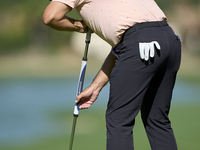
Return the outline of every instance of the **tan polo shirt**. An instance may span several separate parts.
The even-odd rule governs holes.
[[[119,43],[121,39],[121,37],[125,31],[127,29],[137,23],[152,21],[160,21],[166,19],[166,17],[162,10],[157,5],[154,0],[52,0],[54,1],[58,1],[68,5],[69,6],[76,9],[82,18],[89,27],[98,35],[104,40],[109,43],[112,47]]]

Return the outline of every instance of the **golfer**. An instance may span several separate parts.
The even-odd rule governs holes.
[[[141,116],[152,150],[177,150],[176,142],[168,115],[169,113],[172,94],[177,72],[179,68],[181,56],[181,43],[179,39],[168,24],[166,16],[158,6],[154,0],[53,0],[47,7],[43,16],[43,20],[45,24],[55,29],[65,31],[75,31],[83,33],[87,32],[87,26],[100,37],[113,47],[106,59],[97,75],[89,87],[84,90],[76,99],[76,103],[80,102],[80,109],[87,109],[95,102],[101,90],[108,81],[110,82],[110,92],[106,115],[107,137],[107,150],[134,150],[133,141],[133,129],[135,122],[135,118],[140,110]],[[66,14],[75,8],[78,12],[83,20],[77,20],[67,17]]]

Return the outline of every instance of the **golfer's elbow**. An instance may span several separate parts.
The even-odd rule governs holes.
[[[43,19],[43,23],[46,25],[51,25],[53,21],[54,19],[55,21],[55,16],[53,16],[53,15],[48,13],[44,13],[42,19]]]

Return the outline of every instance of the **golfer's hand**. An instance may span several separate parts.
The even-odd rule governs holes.
[[[156,41],[151,41],[153,42],[145,43],[139,43],[139,46],[140,58],[146,60],[144,61],[148,61],[150,57],[153,58],[155,54],[155,46],[159,51],[161,48],[158,42]]]
[[[79,21],[77,21],[79,20],[75,21],[74,26],[75,24],[76,31],[82,33],[86,33],[87,31],[87,26],[83,20]]]
[[[90,107],[95,101],[97,98],[99,94],[99,91],[98,91],[94,89],[90,86],[91,87],[89,87],[80,93],[76,98],[76,99],[75,103],[79,103],[79,109],[86,109]]]

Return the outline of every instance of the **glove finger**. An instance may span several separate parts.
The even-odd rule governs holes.
[[[150,48],[148,43],[145,43],[144,48],[145,48],[144,52],[145,50],[145,60],[146,62],[149,58],[149,50]]]
[[[154,45],[154,43],[152,41],[150,44],[149,42],[150,52],[150,57],[153,58],[155,54]]]
[[[144,43],[139,43],[139,47],[140,57],[142,59],[144,59]]]
[[[156,47],[159,51],[161,48],[158,42],[157,41],[153,41],[153,45],[154,43]]]

